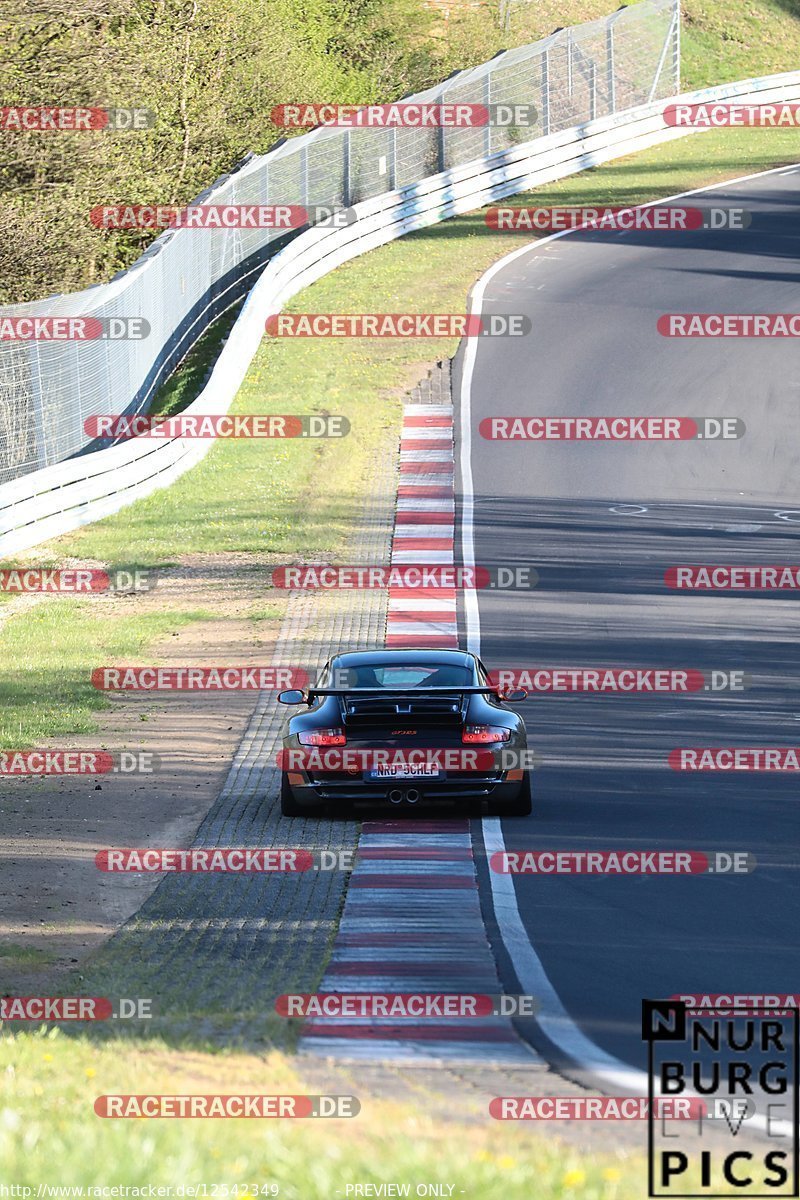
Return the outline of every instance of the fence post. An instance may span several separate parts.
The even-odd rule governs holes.
[[[673,71],[675,87],[675,94],[679,94],[680,90],[680,11],[679,0],[676,0],[671,20],[664,43],[659,61],[648,97],[648,103],[654,100],[668,51],[672,46],[673,58]]]
[[[31,396],[33,412],[33,437],[38,468],[42,469],[48,465],[48,456],[44,418],[45,408],[39,344],[34,340],[33,345],[33,353],[30,358],[31,382]],[[8,409],[11,410],[11,402]]]
[[[590,119],[593,120],[597,118],[597,64],[593,58],[590,63]]]
[[[550,132],[550,69],[549,46],[545,49],[542,59],[542,132],[543,136],[547,136]]]
[[[606,30],[606,56],[607,86],[609,113],[616,113],[615,61],[614,34],[614,26],[610,20]]]
[[[573,82],[573,39],[572,28],[567,28],[567,72],[568,94],[571,100],[573,94],[574,87]]]
[[[447,165],[446,158],[446,151],[445,128],[441,119],[435,131],[436,137],[437,163],[437,173],[441,173],[445,170]],[[440,108],[446,103],[447,89],[443,86],[437,98]]]
[[[352,205],[351,182],[351,131],[349,128],[344,131],[343,140],[343,185],[342,189],[343,199],[343,207],[348,208]]]
[[[309,198],[308,175],[308,151],[307,146],[303,145],[300,152],[301,193],[301,201],[303,206],[307,211]]]
[[[492,150],[492,135],[490,106],[491,102],[491,73],[487,71],[484,80],[484,104],[487,109],[487,122],[484,132],[484,156],[490,155]]]

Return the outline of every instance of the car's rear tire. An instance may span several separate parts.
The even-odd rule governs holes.
[[[280,800],[281,812],[283,816],[292,817],[298,817],[308,815],[313,815],[314,809],[306,808],[300,805],[294,797],[285,772],[282,772],[281,777]]]
[[[530,774],[525,772],[518,796],[514,800],[497,802],[494,807],[498,815],[513,816],[529,816],[532,811],[532,795]]]

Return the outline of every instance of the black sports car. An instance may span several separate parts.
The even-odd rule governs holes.
[[[338,654],[325,665],[316,683],[306,692],[295,690],[279,693],[279,702],[305,707],[286,722],[280,756],[282,814],[289,816],[306,815],[325,806],[343,812],[357,804],[403,806],[451,804],[476,815],[485,799],[498,815],[528,815],[532,808],[525,723],[503,702],[525,700],[525,690],[503,693],[490,682],[486,667],[472,654],[458,650],[391,649]]]

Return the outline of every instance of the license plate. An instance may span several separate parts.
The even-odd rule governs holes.
[[[419,765],[401,764],[389,764],[375,768],[368,773],[368,777],[372,780],[379,780],[388,779],[395,780],[399,779],[440,778],[441,772],[435,764],[425,763]]]

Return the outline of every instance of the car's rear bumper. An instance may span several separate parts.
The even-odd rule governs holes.
[[[292,771],[293,779],[288,782],[292,795],[298,804],[311,806],[324,804],[345,809],[358,804],[398,806],[452,804],[481,800],[498,801],[510,801],[518,798],[523,784],[519,779],[509,780],[502,776],[476,777],[434,780],[424,778],[400,780],[368,781],[361,779],[348,779],[335,782],[329,779],[298,782],[296,774]]]

